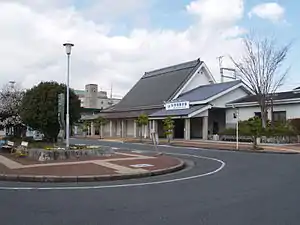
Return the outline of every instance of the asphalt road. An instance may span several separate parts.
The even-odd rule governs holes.
[[[163,176],[132,180],[99,183],[61,184],[41,184],[0,182],[0,212],[1,224],[18,225],[66,225],[96,225],[100,224],[125,225],[197,225],[201,224],[216,225],[289,225],[300,225],[300,192],[300,155],[263,154],[221,151],[213,150],[198,150],[186,148],[160,147],[163,152],[187,154],[194,156],[179,156],[194,163],[193,167],[177,173]],[[106,142],[102,144],[131,149],[152,150],[152,146]],[[202,156],[222,160],[226,165],[222,168],[221,162],[196,156]],[[58,189],[28,189],[33,187],[44,188],[60,188]],[[14,186],[22,189],[16,190],[10,190]],[[90,143],[100,143],[97,141],[86,141]],[[81,140],[71,140],[75,142],[84,142]],[[210,174],[213,170],[218,172]]]

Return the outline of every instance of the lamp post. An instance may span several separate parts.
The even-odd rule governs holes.
[[[233,114],[233,118],[236,119],[236,150],[239,150],[239,111],[237,107],[236,109],[234,105],[232,105],[232,108],[236,110],[235,111]]]
[[[70,43],[66,43],[62,45],[65,47],[67,56],[67,91],[66,89],[67,94],[65,95],[67,95],[66,100],[67,98],[66,109],[66,149],[69,149],[70,128],[69,104],[70,97],[69,96],[69,82],[70,64],[70,60],[71,50],[74,45],[75,44]]]

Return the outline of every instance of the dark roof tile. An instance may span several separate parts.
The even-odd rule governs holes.
[[[282,92],[274,93],[272,96],[273,101],[279,100],[283,100],[292,99],[300,98],[300,94],[299,90],[293,90],[295,91]],[[229,103],[227,104],[240,103],[245,103],[256,102],[257,100],[257,99],[256,95],[250,95]],[[271,98],[271,95],[270,96]]]
[[[208,105],[196,105],[194,106],[189,107],[191,108],[186,109],[174,110],[170,110],[162,109],[158,111],[153,113],[154,114],[149,115],[149,117],[157,117],[174,116],[185,116],[190,114]]]
[[[190,91],[183,94],[178,97],[180,99],[188,101],[203,101],[226,90],[233,87],[237,85],[242,82],[240,80],[236,80],[236,81],[227,82],[214,84],[204,85],[198,87]]]
[[[178,89],[182,87],[185,83],[200,66],[202,62],[198,59],[196,60],[153,71],[145,73],[145,74],[126,95],[113,109],[113,110],[117,111],[137,109],[141,109],[145,107],[158,106],[162,106],[164,101],[166,101],[170,99]]]

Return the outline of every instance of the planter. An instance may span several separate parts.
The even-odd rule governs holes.
[[[28,157],[34,159],[38,161],[45,161],[58,160],[77,159],[83,157],[104,156],[110,156],[114,154],[114,150],[110,147],[98,146],[78,146],[76,147],[72,146],[73,149],[71,149],[67,150],[63,148],[58,148],[36,149],[30,149],[28,152]]]

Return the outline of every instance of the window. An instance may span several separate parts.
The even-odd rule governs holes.
[[[282,122],[286,121],[286,111],[276,111],[274,112],[273,113],[273,121],[278,122]]]
[[[255,111],[254,116],[257,117],[261,118],[261,112],[256,112]]]

